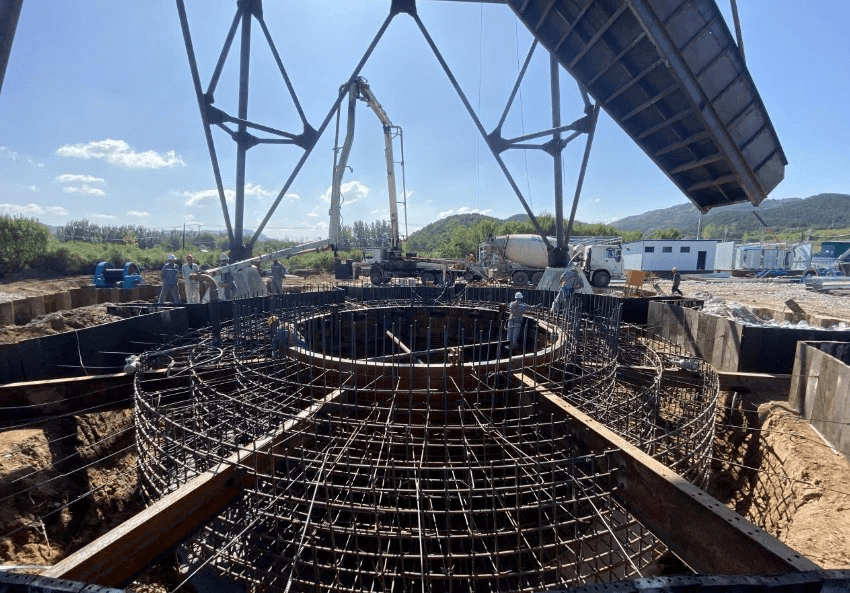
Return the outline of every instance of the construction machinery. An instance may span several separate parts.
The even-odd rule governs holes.
[[[94,286],[100,288],[133,288],[144,283],[138,265],[132,262],[126,262],[123,268],[109,268],[110,262],[100,262],[96,267],[93,280]]]
[[[510,282],[518,286],[538,285],[548,265],[549,251],[541,236],[534,234],[515,234],[490,237],[479,245],[479,258],[489,277]],[[582,272],[593,286],[606,287],[612,278],[623,277],[623,268],[620,238],[608,237],[591,237],[581,238],[575,237],[568,247],[570,256],[576,268]]]
[[[384,141],[384,153],[387,171],[387,184],[391,230],[389,245],[364,247],[362,261],[357,263],[358,275],[368,276],[374,285],[386,284],[393,278],[419,278],[424,283],[452,283],[461,276],[471,279],[484,277],[484,270],[476,266],[472,269],[457,260],[445,259],[420,258],[414,253],[403,253],[401,245],[394,153],[394,138],[399,138],[402,156],[402,203],[405,207],[406,217],[406,192],[404,187],[403,134],[401,127],[394,124],[372,91],[366,79],[357,75],[339,89],[348,96],[346,134],[342,145],[335,154],[331,197],[329,239],[334,245],[341,245],[341,227],[342,183],[354,138],[356,105],[359,99],[371,108],[383,127]]]
[[[268,290],[260,274],[259,264],[270,262],[278,258],[287,258],[308,253],[326,251],[334,247],[328,240],[324,239],[275,251],[230,264],[224,257],[220,266],[206,271],[203,275],[211,278],[218,289],[218,300],[225,300],[268,295]],[[209,302],[211,298],[211,291],[207,290],[201,302]]]

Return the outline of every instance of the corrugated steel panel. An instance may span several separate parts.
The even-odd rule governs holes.
[[[506,0],[536,38],[559,59],[560,63],[571,73],[700,210],[748,201],[757,206],[784,177],[785,155],[753,81],[724,20],[713,0]]]

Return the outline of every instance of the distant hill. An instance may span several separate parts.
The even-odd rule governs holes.
[[[411,251],[436,252],[449,243],[455,228],[461,226],[470,227],[483,220],[489,220],[500,223],[500,219],[476,213],[469,213],[449,216],[432,223],[426,226],[410,235],[406,243],[407,249]]]
[[[711,226],[727,229],[733,234],[760,230],[763,226],[752,212],[757,213],[771,229],[820,229],[850,227],[850,194],[825,193],[805,198],[792,198],[780,200],[766,199],[757,208],[748,203],[716,208],[703,215],[702,224],[703,228]],[[630,216],[611,223],[621,230],[641,231],[645,236],[662,229],[679,229],[685,237],[695,235],[699,219],[699,211],[689,203],[668,208],[650,211],[640,215]]]

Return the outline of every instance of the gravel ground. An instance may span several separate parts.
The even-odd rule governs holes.
[[[789,299],[793,299],[806,313],[850,322],[850,296],[840,296],[808,290],[804,284],[781,279],[725,279],[699,280],[683,279],[680,288],[686,297],[710,300],[723,299],[728,305],[737,304],[753,308],[761,307],[782,311],[790,311],[785,303]],[[665,293],[670,294],[671,282],[662,280],[657,283]]]

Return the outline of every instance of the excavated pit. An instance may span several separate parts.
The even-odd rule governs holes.
[[[266,590],[532,591],[573,584],[610,582],[653,572],[666,546],[636,521],[617,497],[617,469],[607,451],[588,451],[563,417],[548,412],[519,379],[523,377],[563,396],[701,484],[708,473],[717,379],[703,366],[703,383],[671,389],[660,386],[662,355],[638,334],[620,335],[618,306],[613,299],[588,299],[557,317],[540,308],[526,314],[520,348],[506,344],[506,305],[487,302],[350,304],[325,308],[279,309],[243,303],[220,349],[202,339],[186,357],[193,374],[192,387],[179,393],[147,392],[137,383],[137,432],[142,488],[149,500],[155,500],[204,470],[233,462],[262,446],[265,463],[247,463],[242,469],[253,477],[241,496],[187,544],[189,560]],[[617,366],[624,358],[649,368],[649,379],[633,385],[616,379]],[[231,377],[204,375],[200,361],[214,360],[233,371]]]

